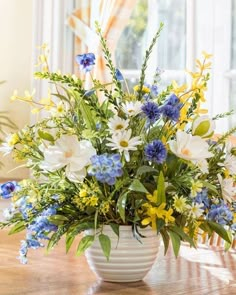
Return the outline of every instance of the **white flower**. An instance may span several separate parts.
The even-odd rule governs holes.
[[[120,132],[112,135],[112,138],[107,140],[111,142],[106,145],[110,147],[111,147],[112,150],[119,150],[120,153],[124,152],[124,155],[127,162],[130,160],[129,152],[130,150],[134,151],[138,149],[137,148],[136,146],[142,143],[139,136],[138,136],[131,138],[131,129],[127,130],[128,131],[125,130]]]
[[[187,205],[186,207],[188,211],[190,217],[194,218],[195,219],[199,218],[203,213],[204,211],[205,210],[201,209],[204,205],[203,204],[193,203],[191,204],[193,205]]]
[[[215,121],[211,119],[210,119],[208,115],[198,116],[193,122],[192,127],[192,134],[195,135],[201,136],[203,138],[208,138],[212,136],[216,127],[215,125]]]
[[[209,173],[208,167],[208,163],[206,159],[201,159],[199,160],[193,160],[192,162],[200,169],[202,173],[207,174],[205,173]]]
[[[224,163],[219,163],[218,165],[225,167],[230,173],[232,175],[236,174],[236,156],[229,154],[227,154]]]
[[[111,118],[110,119],[108,122],[108,126],[110,130],[112,133],[116,133],[124,130],[127,128],[128,128],[129,122],[129,120],[125,120],[121,118],[118,116],[113,116],[115,117]]]
[[[19,138],[17,134],[15,133],[11,134],[8,134],[5,139],[5,143],[4,141],[0,147],[0,152],[3,152],[4,154],[4,156],[9,154],[11,153],[13,149],[15,144],[19,141]]]
[[[225,178],[224,180],[220,174],[217,175],[221,186],[222,196],[225,200],[231,203],[231,202],[235,200],[236,194],[236,187],[234,186],[234,182],[232,178]]]
[[[132,102],[127,102],[122,104],[123,111],[129,116],[135,116],[141,112],[141,108],[143,104],[139,101],[130,101]]]
[[[86,140],[78,141],[78,138],[74,135],[62,135],[55,143],[55,145],[51,145],[47,148],[43,149],[44,159],[40,166],[44,170],[53,172],[61,168],[66,166],[66,175],[69,180],[73,182],[82,182],[86,175],[86,167],[91,163],[90,160],[91,157],[96,154],[96,151],[92,145],[91,142]]]
[[[176,140],[173,140],[169,141],[169,145],[171,150],[174,154],[180,158],[191,161],[197,161],[212,157],[213,153],[209,152],[208,149],[209,147],[205,140],[198,136],[193,136],[183,131],[177,131],[176,136]]]

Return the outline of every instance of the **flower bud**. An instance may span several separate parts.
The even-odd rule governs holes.
[[[215,128],[215,122],[206,115],[202,115],[204,116],[200,116],[195,119],[194,120],[192,126],[192,135],[196,136],[196,135],[201,137],[204,138],[209,138],[213,135]]]

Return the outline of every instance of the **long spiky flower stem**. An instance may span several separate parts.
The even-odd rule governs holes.
[[[147,64],[154,46],[156,44],[158,37],[159,37],[164,25],[165,24],[161,23],[160,24],[159,28],[154,37],[148,49],[147,51],[146,49],[144,61],[141,68],[141,74],[139,83],[138,94],[138,100],[141,100],[142,98],[142,89],[144,84],[145,78],[145,73],[147,66]]]

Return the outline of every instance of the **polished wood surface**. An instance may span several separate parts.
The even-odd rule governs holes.
[[[125,284],[104,282],[97,280],[95,276],[88,267],[84,257],[75,257],[76,242],[69,254],[65,254],[64,240],[47,256],[44,249],[29,251],[29,265],[21,265],[17,259],[18,251],[20,240],[24,238],[23,234],[9,236],[4,229],[0,233],[0,295],[26,295],[30,294],[37,295],[91,295],[95,294],[100,295],[110,294],[125,295],[133,294],[138,295],[173,295],[188,294],[199,295],[208,294],[221,295],[236,294],[236,254],[235,250],[225,253],[221,248],[202,246],[197,250],[191,249],[184,244],[181,249],[180,257],[176,260],[171,250],[164,258],[162,249],[152,269],[143,281]]]

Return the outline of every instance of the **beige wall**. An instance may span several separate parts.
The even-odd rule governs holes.
[[[32,47],[32,0],[0,0],[0,80],[6,80],[6,84],[0,85],[0,110],[7,110],[10,116],[19,128],[22,128],[30,119],[30,109],[26,104],[18,102],[10,102],[9,98],[16,88],[22,95],[26,89],[31,89]],[[21,168],[9,173],[7,172],[20,164],[13,162],[9,156],[4,158],[0,154],[0,160],[4,162],[5,167],[0,169],[0,178],[19,178],[26,177],[29,172],[25,169]]]

